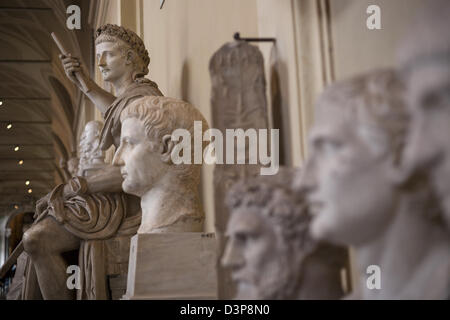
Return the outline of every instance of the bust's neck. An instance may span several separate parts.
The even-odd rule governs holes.
[[[308,300],[339,299],[343,297],[344,291],[341,282],[341,269],[345,266],[339,261],[343,261],[347,254],[344,248],[333,247],[327,244],[319,244],[312,252],[308,254],[301,260],[304,263],[296,263],[301,266],[298,284],[295,297],[289,297],[289,299]],[[319,288],[317,283],[321,283]]]
[[[127,91],[127,90],[134,82],[131,74],[128,73],[116,80],[111,82],[111,83],[114,88],[115,95],[118,97],[120,96]]]
[[[179,180],[169,175],[167,175],[141,197],[142,219],[141,226],[137,233],[143,233],[160,232],[155,230],[172,226],[177,222],[179,218],[185,215],[196,216],[202,216],[201,207],[196,186]]]
[[[449,282],[450,261],[449,238],[444,225],[426,216],[426,212],[422,212],[411,204],[411,198],[407,195],[402,195],[399,201],[399,205],[390,224],[380,236],[368,243],[355,247],[356,257],[360,274],[360,290],[363,299],[439,299],[446,298]],[[376,265],[380,267],[381,275],[381,289],[367,289],[367,278],[372,275],[366,273],[367,266]]]

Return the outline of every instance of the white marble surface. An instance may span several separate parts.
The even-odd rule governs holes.
[[[215,235],[211,233],[193,233],[158,233],[138,234],[133,237],[131,241],[130,257],[127,286],[127,291],[123,298],[128,300],[149,299],[217,299],[216,250],[216,242]]]

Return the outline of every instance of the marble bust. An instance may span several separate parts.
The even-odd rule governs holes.
[[[226,231],[228,240],[221,262],[223,266],[231,271],[231,276],[237,287],[236,299],[337,299],[343,296],[340,273],[346,262],[347,255],[345,249],[316,241],[307,233],[310,220],[304,199],[291,189],[291,182],[295,170],[291,168],[282,168],[276,176],[261,176],[237,182],[227,194],[226,202],[231,214]]]
[[[67,168],[71,176],[76,176],[77,172],[78,172],[79,162],[79,158],[75,157],[71,157],[67,162]]]
[[[437,208],[435,199],[425,177],[404,183],[401,165],[409,119],[403,97],[405,87],[394,70],[378,70],[344,81],[338,82],[326,88],[319,98],[316,106],[315,123],[310,133],[310,152],[301,179],[301,186],[307,197],[313,218],[311,233],[315,238],[354,247],[359,278],[356,291],[350,298],[374,299],[440,299],[448,297],[450,266],[449,234],[442,220],[442,214]],[[379,287],[374,287],[368,284],[370,266],[379,267]]]
[[[84,130],[80,138],[79,148],[80,152],[80,156],[78,172],[77,176],[85,176],[89,175],[89,171],[95,171],[105,166],[104,157],[105,159],[105,152],[99,148],[100,136],[103,125],[100,121],[89,121],[86,125]]]
[[[204,132],[208,127],[206,121],[199,111],[188,103],[171,98],[150,96],[136,100],[125,108],[121,115],[122,130],[120,143],[113,160],[114,165],[119,166],[123,179],[122,187],[125,192],[141,198],[142,220],[138,233],[177,232],[201,232],[203,228],[204,214],[202,209],[198,192],[201,166],[197,164],[173,164],[172,159],[172,153],[177,142],[172,141],[172,132],[177,129],[187,129],[193,138],[194,121],[201,121]]]
[[[416,23],[408,31],[408,36],[400,48],[398,56],[402,74],[407,87],[407,99],[412,121],[404,162],[405,174],[411,177],[425,173],[429,176],[445,213],[447,225],[450,230],[450,146],[448,139],[450,132],[450,42],[448,34],[450,27],[450,2],[437,0],[428,2],[424,9],[417,18]]]

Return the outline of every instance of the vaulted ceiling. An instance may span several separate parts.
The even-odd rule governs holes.
[[[66,47],[74,55],[81,57],[84,64],[92,68],[92,30],[87,23],[89,12],[92,6],[88,0],[69,1],[61,0],[0,0],[0,160],[0,216],[17,206],[23,206],[38,199],[50,191],[56,184],[64,181],[65,176],[59,162],[69,159],[76,151],[76,133],[81,94],[66,77],[58,57],[59,51],[53,42],[50,33],[55,32]],[[69,30],[66,26],[66,8],[72,4],[78,4],[82,10],[82,30]]]

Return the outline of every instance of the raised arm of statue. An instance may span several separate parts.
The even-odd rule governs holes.
[[[73,177],[64,187],[64,198],[69,198],[74,196],[80,192],[83,194],[107,193],[122,192],[121,185],[123,180],[119,168],[109,165],[104,162],[104,153],[100,148],[99,142],[103,125],[100,121],[92,121],[87,123],[83,132],[80,138],[79,151],[80,158],[78,167],[73,173]]]
[[[91,176],[85,177],[76,177],[76,179],[81,180],[86,184],[85,187],[86,189],[81,193],[89,194],[102,193],[106,193],[121,192],[123,179],[120,172],[120,169],[111,165],[106,165],[102,170],[95,174]],[[65,184],[63,193],[65,198],[69,198],[74,196],[74,189],[69,180],[69,183]]]
[[[114,95],[102,89],[91,79],[86,74],[78,58],[72,57],[70,53],[63,53],[60,57],[67,76],[84,92],[102,113],[105,121],[105,125],[100,144],[102,150],[106,150],[113,144],[118,148],[120,137],[120,122],[118,118],[121,112],[126,105],[137,98],[145,96],[162,96],[157,84],[145,77],[149,72],[148,67],[150,58],[141,38],[132,31],[120,26],[108,24],[97,29],[95,33],[95,46],[96,62],[104,82],[109,83],[113,88]]]
[[[99,86],[89,77],[81,66],[80,60],[76,57],[72,57],[70,53],[67,55],[60,54],[60,58],[67,76],[82,92],[84,92],[100,111],[103,115],[105,113],[109,105],[116,99],[115,96],[103,89]],[[87,91],[83,90],[83,87],[80,82],[75,75],[76,72],[83,79],[87,87]]]

